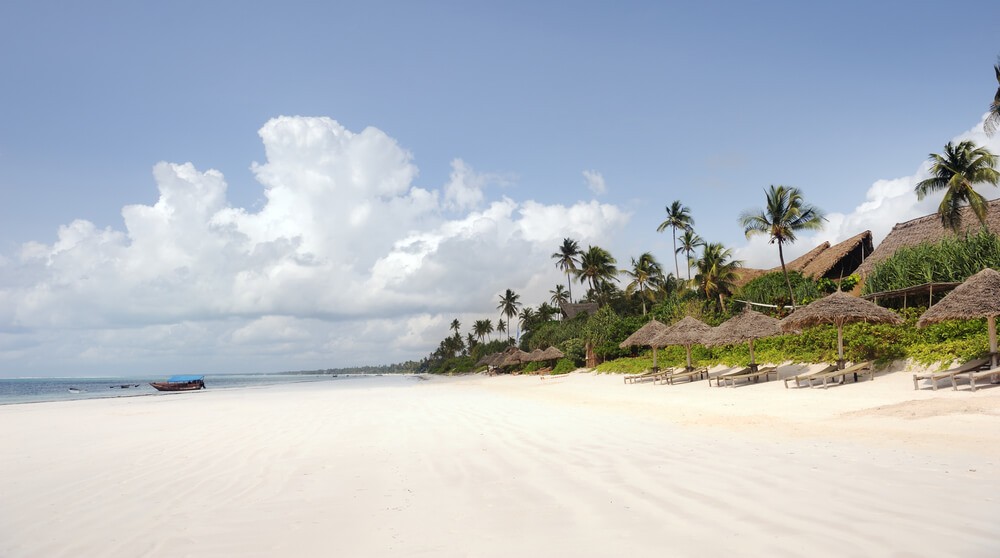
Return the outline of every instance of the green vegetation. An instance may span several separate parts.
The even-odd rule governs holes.
[[[976,234],[959,237],[947,237],[935,244],[923,244],[902,248],[893,255],[874,266],[867,279],[862,292],[866,294],[895,290],[926,283],[943,282],[959,282],[988,267],[1000,270],[1000,237],[988,231],[981,231]]]
[[[777,317],[787,315],[783,307],[790,304],[787,287],[790,285],[800,305],[807,304],[813,300],[823,297],[825,293],[820,287],[818,282],[803,276],[799,271],[790,271],[786,277],[780,272],[771,272],[752,280],[742,287],[736,295],[739,299],[757,303],[774,305],[778,307],[774,309],[761,308],[759,307],[754,309]]]

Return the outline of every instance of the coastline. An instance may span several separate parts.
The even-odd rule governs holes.
[[[780,381],[735,388],[709,387],[703,382],[670,386],[622,384],[621,375],[578,373],[561,376],[457,376],[415,381],[379,377],[352,383],[289,384],[178,395],[0,406],[0,436],[9,450],[0,455],[4,505],[0,512],[0,556],[322,556],[335,554],[367,556],[654,555],[696,556],[766,554],[788,556],[909,555],[989,556],[1000,550],[992,520],[1000,510],[1000,389],[913,391],[909,372],[882,374],[873,381],[821,389],[784,389]]]

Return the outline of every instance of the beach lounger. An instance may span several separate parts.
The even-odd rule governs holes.
[[[874,380],[874,369],[872,361],[857,363],[841,370],[839,369],[812,376],[807,379],[811,388],[814,386],[813,382],[821,380],[824,390],[828,387],[829,383],[837,377],[841,378],[838,383],[845,383],[849,375],[853,376],[855,382],[859,381],[859,378],[867,375],[870,379]]]
[[[776,367],[766,367],[760,368],[755,372],[749,371],[743,374],[729,375],[722,377],[723,385],[735,387],[737,382],[740,380],[747,380],[747,383],[756,382],[763,376],[766,382],[768,377],[771,373],[776,373]]]
[[[957,367],[943,371],[919,373],[913,375],[913,384],[915,390],[919,389],[918,384],[918,380],[930,380],[933,391],[938,389],[938,381],[945,379],[951,380],[953,390],[957,390],[956,376],[960,374],[971,373],[989,369],[991,361],[990,356],[971,360]]]
[[[691,382],[701,379],[708,376],[708,367],[701,367],[690,370],[682,369],[662,378],[662,381],[671,385],[680,380],[685,380]]]
[[[794,380],[796,387],[803,387],[799,382],[807,381],[811,377],[817,376],[835,371],[838,367],[835,365],[830,365],[820,370],[811,372],[807,372],[785,378],[784,379],[784,385],[787,390],[788,386],[788,382]]]
[[[663,369],[655,368],[653,370],[638,374],[629,374],[624,377],[624,383],[636,383],[655,379],[663,373]],[[669,371],[673,369],[665,369]]]
[[[714,376],[709,376],[709,385],[711,386],[713,379],[716,383],[716,387],[721,386],[725,378],[729,376],[733,376],[743,374],[750,372],[750,368],[746,366],[746,368],[724,372]]]
[[[984,378],[990,378],[990,383],[998,383],[1000,380],[1000,367],[994,368],[967,373],[968,378],[971,390],[976,392],[977,386],[977,380]]]

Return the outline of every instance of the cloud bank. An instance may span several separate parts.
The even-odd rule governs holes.
[[[100,229],[81,219],[60,227],[54,244],[27,243],[17,255],[0,261],[0,374],[151,373],[177,368],[224,372],[302,369],[394,362],[424,356],[437,345],[452,318],[493,314],[497,294],[510,287],[522,293],[522,299],[543,301],[560,276],[548,257],[563,237],[604,244],[626,225],[629,215],[617,206],[589,201],[562,206],[490,196],[490,187],[504,183],[503,177],[478,173],[462,159],[454,159],[448,183],[436,189],[419,187],[412,155],[387,134],[372,127],[354,133],[330,118],[280,117],[267,122],[259,131],[267,160],[252,167],[266,200],[258,212],[229,205],[225,177],[216,170],[201,171],[190,164],[158,163],[152,171],[160,197],[154,205],[133,205],[122,208],[123,227]]]

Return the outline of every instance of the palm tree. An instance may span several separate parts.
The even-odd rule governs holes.
[[[498,319],[496,330],[498,334],[505,333],[507,332],[507,326],[505,322],[501,319]],[[508,339],[509,341],[509,337],[508,335]]]
[[[511,318],[517,316],[518,312],[518,308],[523,304],[519,302],[519,295],[515,293],[510,289],[506,289],[506,292],[500,296],[500,300],[497,309],[501,311],[501,315],[506,316],[508,324],[509,324]],[[508,339],[510,338],[508,328]]]
[[[650,287],[663,280],[662,268],[651,253],[647,252],[642,254],[638,259],[632,258],[631,262],[632,266],[632,270],[623,270],[622,273],[633,279],[626,287],[626,294],[630,296],[637,290],[639,291],[639,296],[642,302],[643,315],[646,316],[646,300],[654,292]]]
[[[485,319],[480,320],[475,320],[473,327],[473,331],[479,339],[480,343],[493,331],[493,326],[491,320]]]
[[[675,265],[675,277],[679,276],[679,268],[676,255],[677,251],[677,229],[688,230],[693,226],[694,222],[690,214],[690,209],[683,206],[679,200],[675,200],[671,205],[666,207],[667,219],[660,224],[657,228],[657,232],[661,232],[670,227],[672,231],[674,253]]]
[[[528,332],[536,318],[536,312],[530,307],[523,307],[518,316],[519,320],[518,323],[519,327],[517,333],[517,342],[519,343],[520,328]]]
[[[681,252],[685,253],[687,262],[688,274],[689,283],[691,279],[691,269],[693,261],[692,255],[698,247],[703,246],[705,243],[703,239],[692,230],[694,229],[687,228],[680,238],[681,246],[675,250],[675,254]]]
[[[570,273],[576,271],[577,267],[577,257],[581,255],[581,251],[577,242],[569,238],[564,238],[563,242],[558,251],[552,254],[551,258],[556,260],[556,267],[566,273],[567,279],[567,285],[569,293],[569,302],[572,302]]]
[[[476,340],[473,334],[471,332],[467,334],[467,346],[470,352],[473,349],[476,344]]]
[[[821,210],[804,202],[801,191],[795,187],[777,186],[771,185],[766,194],[766,207],[762,210],[743,212],[739,219],[748,239],[757,234],[767,234],[770,238],[769,243],[778,243],[779,258],[790,297],[791,304],[794,309],[795,302],[783,255],[783,244],[795,242],[797,231],[820,229],[825,219]]]
[[[1000,57],[998,57],[998,63],[994,67],[996,76],[998,83],[998,88],[994,100],[990,106],[989,113],[984,124],[984,129],[988,136],[992,136],[1000,126]]]
[[[566,290],[563,285],[557,284],[554,290],[549,291],[551,295],[550,301],[551,301],[553,305],[560,306],[566,303],[570,300]]]
[[[580,282],[589,282],[591,290],[596,291],[599,283],[608,282],[616,277],[618,272],[615,266],[616,261],[605,249],[595,246],[589,246],[587,251],[582,253],[580,259],[580,268],[575,271]]]
[[[698,285],[699,291],[703,293],[708,301],[715,301],[719,309],[723,309],[724,297],[731,294],[735,287],[735,282],[738,277],[736,270],[742,267],[742,262],[737,260],[731,260],[732,255],[731,250],[725,248],[721,243],[706,243],[703,248],[702,257],[695,262],[697,270],[695,280]]]
[[[961,228],[961,218],[960,209],[964,201],[968,204],[981,223],[985,226],[987,207],[986,199],[973,189],[975,184],[984,182],[996,185],[1000,176],[995,168],[997,157],[984,147],[977,148],[971,141],[963,141],[956,146],[949,142],[944,149],[944,155],[930,153],[929,160],[933,163],[930,170],[933,176],[918,183],[915,190],[919,200],[932,192],[945,189],[945,194],[938,209],[938,213],[945,228],[949,228],[957,234]]]
[[[450,328],[454,331],[456,336],[460,335],[459,334],[459,329],[461,325],[458,319],[456,317],[451,323]]]

